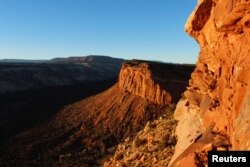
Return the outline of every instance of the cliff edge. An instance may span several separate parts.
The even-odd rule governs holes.
[[[191,72],[193,71],[194,67],[193,65],[183,65],[164,63],[153,62],[137,60],[132,60],[134,61],[129,61],[123,64],[119,74],[118,87],[122,90],[127,91],[131,93],[141,97],[151,102],[162,105],[168,105],[172,103],[176,103],[180,98],[182,93],[185,89]]]
[[[135,63],[125,63],[123,65],[119,75],[119,80],[118,84],[119,88],[124,89],[122,90],[128,91],[134,94],[146,99],[150,101],[158,104],[169,105],[171,102],[171,97],[170,93],[166,90],[162,89],[158,83],[153,80],[152,72],[149,68],[149,64],[145,63],[140,63],[142,64],[135,65]]]
[[[192,37],[196,39],[200,46],[200,53],[195,71],[192,74],[188,89],[184,93],[185,99],[180,100],[175,111],[175,119],[179,122],[176,130],[176,134],[178,138],[174,156],[172,159],[172,166],[192,166],[207,165],[206,155],[208,150],[250,150],[250,144],[249,140],[250,136],[250,78],[250,59],[249,55],[250,51],[250,2],[247,0],[199,0],[197,6],[189,18],[186,24],[186,30]]]

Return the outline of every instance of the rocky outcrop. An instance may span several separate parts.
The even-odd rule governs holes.
[[[179,122],[176,131],[178,139],[174,156],[172,160],[172,166],[184,166],[189,162],[189,166],[197,166],[200,164],[206,164],[206,160],[203,159],[201,155],[206,155],[208,150],[250,150],[250,144],[249,140],[250,136],[250,78],[250,59],[249,55],[250,51],[250,2],[247,0],[199,0],[197,6],[186,23],[186,30],[192,37],[196,39],[200,46],[200,53],[196,68],[192,75],[188,88],[184,95],[185,99],[180,100],[175,111],[175,117]]]
[[[120,72],[119,77],[118,85],[120,89],[127,91],[131,93],[139,96],[151,102],[162,105],[168,105],[172,102],[176,102],[176,99],[179,99],[181,94],[183,90],[186,86],[188,78],[194,66],[177,65],[171,64],[167,64],[134,60],[129,62],[124,63]],[[186,76],[183,79],[182,76]]]
[[[176,125],[176,121],[173,118],[173,112],[175,108],[175,105],[171,105],[162,116],[157,119],[152,121],[148,121],[145,127],[140,131],[137,134],[134,138],[126,138],[125,141],[119,144],[114,155],[105,161],[103,167],[123,166],[149,166],[147,167],[156,166],[164,167],[168,166],[174,151],[174,147],[176,143],[176,139],[174,133]]]
[[[136,66],[133,64],[125,63],[127,64],[123,64],[122,68],[119,75],[119,80],[118,84],[120,88],[128,91],[134,94],[149,100],[150,101],[159,104],[165,105],[169,105],[171,102],[171,96],[169,92],[167,90],[161,89],[160,85],[153,80],[152,73],[150,69],[149,68],[149,64],[145,63],[142,63]]]

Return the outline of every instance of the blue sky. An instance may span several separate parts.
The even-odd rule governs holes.
[[[113,0],[0,0],[0,59],[8,58],[37,59],[49,59],[55,57],[84,56],[92,54],[97,55],[108,55],[114,57],[129,59],[137,58],[135,59],[158,60],[167,62],[186,63],[195,63],[198,55],[198,44],[184,32],[184,25],[189,15],[195,7],[197,0]]]

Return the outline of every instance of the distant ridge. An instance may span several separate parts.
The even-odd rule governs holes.
[[[82,56],[78,57],[76,56],[64,58],[55,58],[48,60],[48,63],[71,63],[75,64],[86,63],[103,62],[109,62],[110,60],[114,61],[115,60],[119,61],[123,61],[123,59],[115,58],[109,56],[97,55],[90,55],[86,56]]]
[[[0,59],[0,63],[44,63],[48,61],[46,60],[35,60],[21,59]]]
[[[80,63],[98,61],[105,61],[113,59],[117,59],[119,61],[124,59],[114,58],[110,56],[98,55],[88,55],[86,56],[79,56],[65,57],[58,57],[51,59],[38,60],[22,59],[0,59],[0,63],[71,63],[75,64],[76,63]]]
[[[25,90],[38,89],[61,86],[66,86],[85,83],[90,82],[102,81],[113,78],[117,78],[121,65],[124,60],[105,56],[89,55],[91,56],[76,57],[60,58],[56,58],[49,60],[37,60],[15,59],[8,59],[0,60],[0,94],[12,91],[21,91]]]

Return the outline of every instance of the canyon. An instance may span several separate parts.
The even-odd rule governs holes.
[[[67,60],[59,58],[49,61],[50,65],[57,64],[50,70],[54,74],[49,77],[44,86],[52,91],[62,83],[68,87],[73,79],[69,77],[74,73],[73,77],[74,83],[79,83],[75,89],[67,89],[76,91],[84,85],[81,81],[92,81],[91,77],[102,78],[97,85],[86,83],[94,88],[99,87],[98,91],[91,91],[88,95],[75,99],[57,107],[53,114],[37,124],[21,130],[4,143],[1,149],[0,166],[12,165],[17,166],[107,166],[154,166],[185,167],[208,166],[208,151],[250,150],[250,111],[250,86],[250,57],[250,0],[198,0],[197,5],[187,21],[185,27],[186,32],[197,41],[200,47],[200,51],[196,66],[135,60],[129,61],[119,60],[110,62],[98,57],[99,61],[95,66],[90,64],[94,58],[84,58],[80,60],[73,57]],[[16,81],[12,79],[13,83],[3,84],[12,78],[6,73],[1,76],[0,84],[8,86],[2,86],[1,94],[7,90],[11,92],[19,87],[21,91],[32,90],[37,83],[44,83],[39,80],[30,83],[30,88],[18,81],[30,81],[26,75]],[[60,66],[73,68],[72,63],[77,70],[79,66],[83,66],[87,71],[64,72],[60,73],[61,83],[54,75]],[[6,129],[9,125],[1,122],[1,128]],[[48,86],[51,78],[56,85]],[[43,71],[46,65],[39,63]],[[113,76],[117,76],[118,80],[110,80]],[[90,91],[89,87],[83,88]],[[88,79],[84,80],[89,73]]]
[[[114,153],[118,144],[122,141],[129,137],[133,138],[149,121],[152,121],[166,114],[172,115],[173,105],[181,96],[182,91],[185,90],[191,73],[194,69],[194,65],[183,65],[134,60],[124,62],[119,73],[117,83],[101,93],[84,98],[64,106],[57,112],[46,120],[37,125],[25,130],[11,138],[8,143],[1,151],[1,165],[7,165],[30,166],[34,165],[57,166],[100,166],[106,158]]]
[[[124,60],[105,56],[92,55],[88,56],[80,57],[58,58],[40,61],[28,60],[14,60],[10,59],[0,60],[0,143],[0,151],[7,141],[12,137],[24,130],[32,127],[46,120],[56,114],[59,109],[64,106],[92,95],[97,94],[107,89],[117,81],[117,76],[119,72],[121,65]]]

